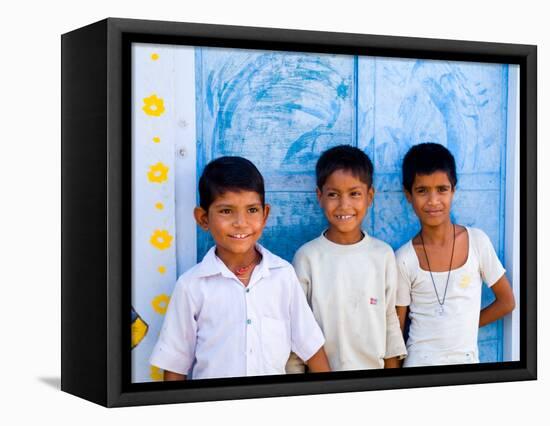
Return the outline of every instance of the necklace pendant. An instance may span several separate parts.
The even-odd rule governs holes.
[[[441,306],[439,306],[436,310],[437,315],[439,316],[443,316],[444,314],[444,308],[441,304]]]

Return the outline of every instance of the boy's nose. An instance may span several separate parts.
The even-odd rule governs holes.
[[[244,214],[237,213],[234,220],[234,225],[237,226],[242,226],[245,222],[245,218]]]
[[[340,197],[340,206],[343,207],[347,207],[350,205],[349,198],[347,196],[344,196]]]
[[[429,196],[428,201],[431,204],[437,204],[438,200],[438,194],[435,192],[431,192]]]

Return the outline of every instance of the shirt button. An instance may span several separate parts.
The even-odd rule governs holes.
[[[246,293],[249,293],[250,291],[250,289],[248,288],[246,288]]]
[[[247,324],[250,325],[252,321],[250,320],[252,319],[247,319]]]

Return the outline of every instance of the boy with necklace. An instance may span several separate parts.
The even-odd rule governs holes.
[[[397,293],[397,310],[402,331],[408,314],[410,319],[409,336],[407,342],[408,355],[403,367],[435,365],[479,363],[477,340],[479,328],[501,318],[513,310],[515,306],[514,296],[504,270],[487,235],[479,229],[462,226],[452,223],[450,213],[457,182],[455,161],[451,153],[441,145],[433,143],[424,143],[412,147],[404,157],[402,171],[404,192],[421,224],[420,232],[396,252],[397,261],[400,278]],[[495,301],[480,312],[482,280],[490,287],[495,296]]]
[[[264,183],[261,174],[251,162],[241,157],[221,157],[207,164],[199,181],[200,206],[195,208],[194,215],[199,226],[212,235],[215,244],[198,264],[183,274],[177,282],[166,315],[160,336],[151,356],[150,363],[164,370],[164,381],[177,380],[282,374],[291,350],[304,360],[312,372],[330,371],[323,348],[324,338],[313,316],[291,265],[258,244],[269,214],[270,206],[265,203]]]
[[[360,149],[347,145],[332,147],[322,154],[316,165],[317,197],[328,221],[328,229],[317,238],[303,245],[296,253],[293,264],[314,314],[326,338],[325,350],[333,371],[374,369],[399,367],[400,359],[407,355],[395,308],[397,273],[394,253],[389,245],[367,234],[362,228],[362,222],[373,200],[374,190],[372,185],[373,167],[369,157]],[[299,373],[305,370],[296,357],[291,357],[286,372]]]

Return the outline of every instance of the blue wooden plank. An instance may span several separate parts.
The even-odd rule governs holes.
[[[480,362],[484,363],[487,362],[497,362],[502,361],[502,349],[501,340],[497,339],[490,340],[480,341],[479,340],[478,345]]]
[[[456,157],[458,170],[462,172],[482,171],[487,172],[500,172],[500,148],[504,138],[501,116],[503,106],[502,97],[502,65],[419,60],[377,59],[376,68],[376,108],[375,127],[376,155],[379,172],[399,172],[400,160],[408,148],[414,144],[428,141],[437,142],[447,146]]]
[[[211,158],[223,155],[241,155],[253,161],[275,189],[284,187],[296,190],[308,190],[303,183],[303,175],[311,172],[320,153],[331,146],[344,143],[354,143],[355,123],[354,57],[338,55],[319,55],[282,52],[241,51],[207,48],[202,51],[202,73],[200,77],[205,84],[204,99],[197,107],[208,110],[204,114],[204,137],[210,139],[212,145]],[[295,177],[296,182],[289,186],[287,182]]]

